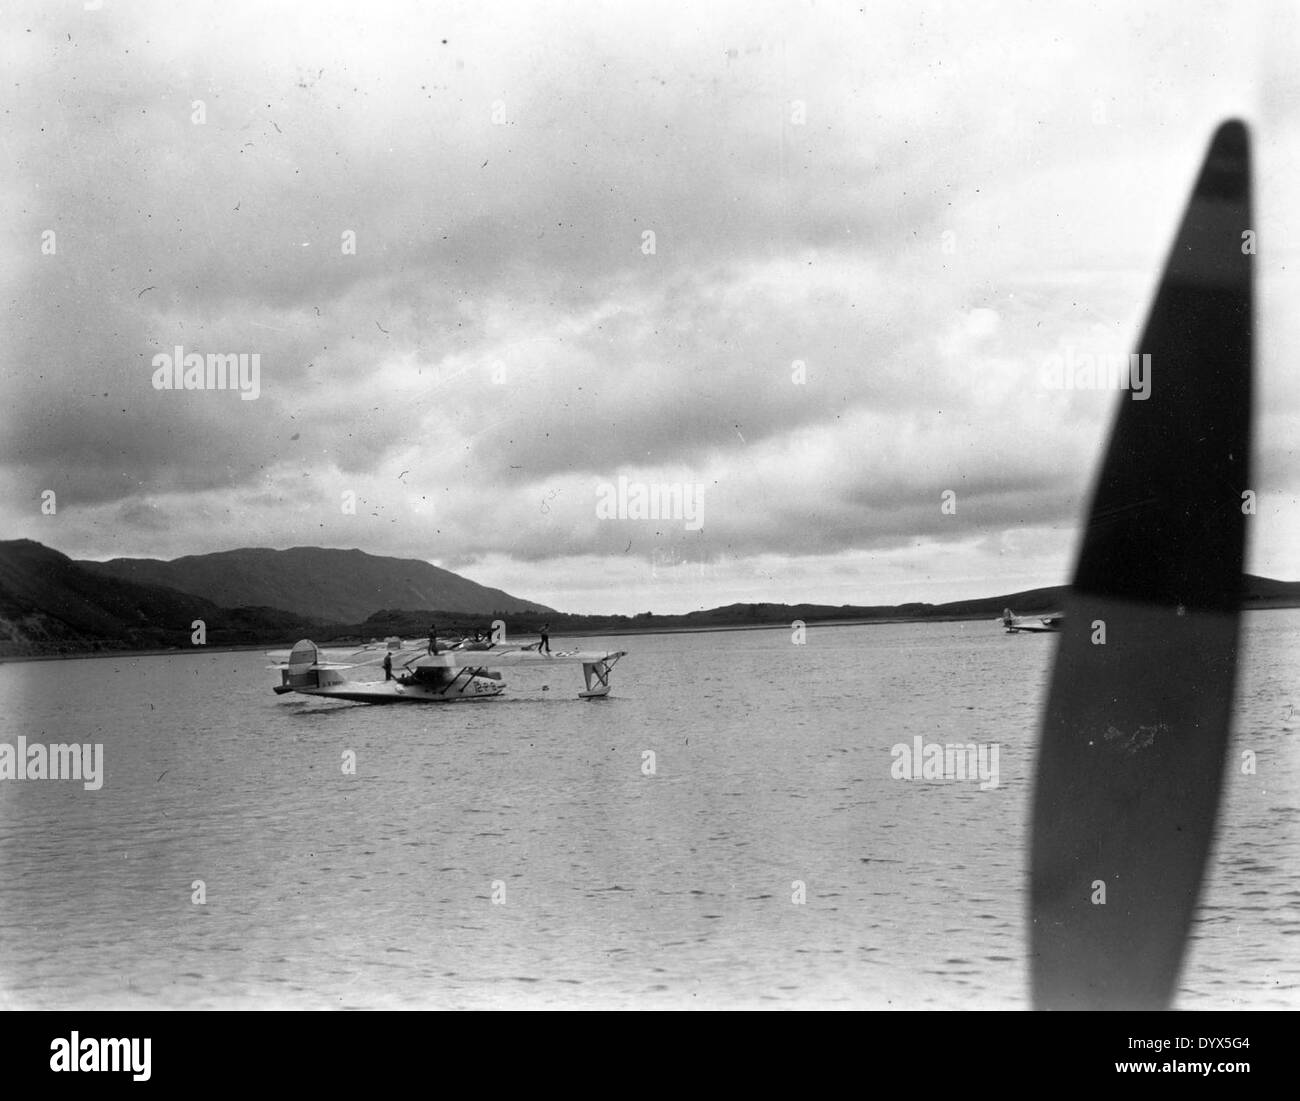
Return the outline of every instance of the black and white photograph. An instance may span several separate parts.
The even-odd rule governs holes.
[[[1300,1009],[1300,507],[1300,8],[1269,2],[887,2],[58,0],[0,11],[3,359],[0,578],[0,1009],[23,1012],[466,1010],[1274,1011]],[[80,1032],[50,1039],[49,1070],[148,1075],[145,1049]],[[1122,1056],[1215,1076],[1249,1070],[1243,1030],[1213,1051],[1167,1044],[1153,1025]]]

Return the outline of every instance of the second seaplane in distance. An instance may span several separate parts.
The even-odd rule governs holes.
[[[1015,633],[1041,633],[1060,632],[1065,617],[1060,613],[1050,613],[1046,615],[1035,617],[1015,615],[1010,608],[1006,608],[1000,621],[1008,634]]]
[[[309,640],[300,641],[289,651],[271,651],[267,656],[281,673],[281,683],[273,687],[277,694],[293,693],[360,703],[432,703],[491,699],[502,694],[505,688],[500,669],[508,667],[550,667],[561,664],[581,664],[586,686],[578,698],[597,699],[609,695],[611,669],[627,651],[539,651],[537,644],[523,647],[475,643],[466,639],[436,648],[391,637],[384,642],[350,651],[324,651]],[[384,668],[385,680],[355,680],[346,675],[353,670]]]

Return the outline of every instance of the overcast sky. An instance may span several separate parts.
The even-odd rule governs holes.
[[[0,486],[7,531],[79,557],[167,557],[247,546],[325,545],[423,559],[570,612],[674,612],[748,600],[866,603],[954,599],[1068,581],[1079,521],[1117,394],[1046,389],[1041,367],[1054,352],[1133,352],[1152,289],[1210,134],[1225,116],[1246,117],[1255,136],[1261,337],[1252,572],[1299,578],[1300,347],[1300,107],[1295,17],[1278,8],[1217,4],[737,4],[135,3],[6,5],[4,20],[0,288],[8,318]],[[184,352],[260,354],[260,395],[154,389],[154,356]],[[702,485],[699,522],[601,518],[600,486]],[[53,489],[58,512],[42,516],[41,491]]]

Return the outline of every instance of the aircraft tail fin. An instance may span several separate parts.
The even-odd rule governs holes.
[[[320,683],[319,672],[316,667],[318,663],[319,653],[317,646],[310,640],[304,639],[295,644],[290,653],[287,665],[282,672],[282,683],[276,691],[290,691],[301,688],[311,688],[318,687]]]

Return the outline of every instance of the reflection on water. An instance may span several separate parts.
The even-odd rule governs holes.
[[[15,1007],[706,1006],[1021,1007],[1026,1004],[1026,832],[1037,720],[1055,639],[1005,635],[993,622],[812,629],[801,647],[783,630],[599,640],[626,650],[609,701],[579,702],[580,670],[507,671],[509,699],[473,704],[379,708],[274,696],[261,654],[206,654],[0,665],[0,742],[103,742],[106,780],[98,793],[73,782],[0,781],[0,1005]],[[1230,774],[1222,828],[1179,999],[1181,1007],[1299,1005],[1300,765],[1296,760],[1293,672],[1300,647],[1300,611],[1249,614],[1236,746],[1256,751],[1256,775]],[[999,786],[891,778],[891,746],[921,740],[999,745]]]

